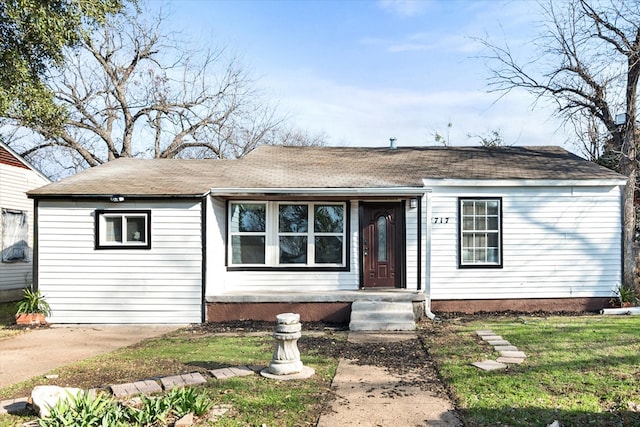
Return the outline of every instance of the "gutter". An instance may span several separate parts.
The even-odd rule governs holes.
[[[401,196],[414,195],[416,196],[424,194],[424,187],[341,187],[329,188],[319,187],[315,188],[307,187],[272,187],[270,188],[211,188],[210,193],[215,196],[261,195],[295,195],[328,196],[360,195],[373,196]]]

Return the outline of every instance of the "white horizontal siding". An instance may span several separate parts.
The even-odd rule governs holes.
[[[109,203],[41,201],[39,207],[39,286],[52,308],[51,321],[55,323],[200,323],[202,306],[202,273],[201,212],[200,203],[181,201],[138,203],[121,203],[114,205]],[[96,209],[151,209],[151,249],[96,250],[94,236],[94,215]]]
[[[359,249],[358,203],[352,201],[350,213],[349,271],[221,271],[218,258],[209,260],[209,264],[220,276],[212,279],[214,283],[208,282],[207,291],[207,297],[226,292],[323,292],[339,290],[359,290],[359,263],[358,259]],[[220,247],[224,248],[224,237],[216,233],[215,241],[209,241],[209,245],[218,245],[213,250],[220,254]],[[217,221],[224,221],[225,209],[216,209],[216,215]]]
[[[433,299],[561,298],[568,297],[610,297],[621,282],[621,216],[619,187],[567,188],[549,188],[434,188],[432,199],[432,218],[448,218],[448,223],[431,223],[431,294]],[[503,269],[458,268],[458,197],[501,197],[503,217]]]
[[[27,198],[26,192],[44,185],[50,182],[32,170],[0,163],[0,208],[18,210],[27,212],[29,231],[29,247],[32,255],[34,218],[33,211],[33,201]],[[31,255],[28,262],[0,263],[0,292],[9,290],[22,288],[30,284],[32,277],[32,262]],[[0,246],[3,233],[2,222],[0,217]]]

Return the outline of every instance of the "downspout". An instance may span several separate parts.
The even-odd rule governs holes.
[[[425,314],[430,320],[435,321],[440,319],[431,311],[431,243],[432,225],[431,221],[432,211],[432,195],[431,191],[426,191],[420,201],[420,205],[422,205],[422,200],[426,201],[425,217],[423,223],[423,229],[426,229],[426,233],[423,234],[426,236],[425,243],[425,279],[424,283],[425,303]]]
[[[206,288],[207,280],[206,282],[207,272],[207,210],[210,196],[207,194],[201,198],[201,247],[202,245],[201,266],[201,323],[206,323],[206,314],[207,310],[206,303]]]
[[[39,210],[39,199],[35,198],[34,200],[33,215],[33,239],[32,262],[32,281],[31,286],[33,291],[38,291],[39,289],[39,228],[38,224],[39,218],[38,214]]]

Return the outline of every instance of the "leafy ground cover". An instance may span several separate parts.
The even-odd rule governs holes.
[[[423,323],[420,335],[433,358],[443,382],[447,385],[465,426],[545,426],[557,419],[562,426],[636,426],[640,424],[640,316],[604,316],[586,315],[549,317],[517,316],[448,319],[440,323]],[[473,367],[470,363],[498,357],[492,348],[478,338],[475,330],[490,329],[526,353],[527,359],[522,365],[510,365],[506,371],[485,372]]]

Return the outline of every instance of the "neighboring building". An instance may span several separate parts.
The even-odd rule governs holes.
[[[1,240],[0,277],[0,302],[11,301],[19,299],[23,288],[31,284],[32,276],[33,227],[34,223],[33,201],[27,198],[26,192],[51,182],[46,177],[5,144],[0,141],[0,236]]]
[[[405,295],[428,314],[430,310],[464,312],[516,310],[578,311],[599,309],[607,304],[621,282],[621,193],[626,177],[555,147],[425,147],[389,148],[289,147],[262,146],[240,160],[119,159],[33,191],[37,212],[37,282],[53,309],[52,322],[177,323],[253,318],[267,320],[279,312],[296,311],[306,320],[347,320],[353,300]]]

